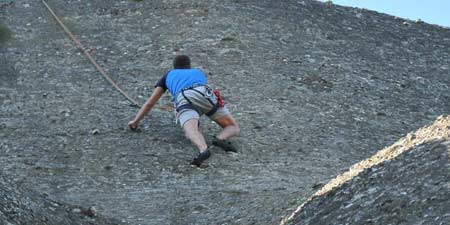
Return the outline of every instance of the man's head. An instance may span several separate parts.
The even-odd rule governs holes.
[[[188,56],[184,55],[179,55],[175,57],[173,61],[173,67],[176,69],[190,69],[191,67],[190,58]]]

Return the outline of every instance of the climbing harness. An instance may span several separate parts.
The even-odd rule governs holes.
[[[118,91],[131,102],[133,106],[140,107],[142,106],[136,101],[136,100],[131,97],[116,84],[111,78],[104,70],[94,59],[89,53],[87,50],[81,43],[74,35],[64,24],[55,13],[52,9],[46,2],[45,0],[42,0],[42,2],[58,23],[73,41],[76,45],[85,55],[89,60],[96,68],[107,81]],[[173,108],[169,106],[153,106],[156,108],[167,110],[171,110]]]
[[[221,94],[219,90],[217,89],[216,89],[213,91],[217,98],[219,107],[224,107],[225,105],[225,103]]]
[[[205,115],[210,116],[214,114],[219,108],[224,106],[223,104],[223,100],[218,91],[219,90],[212,90],[209,86],[205,85],[194,85],[186,88],[184,88],[179,92],[181,93],[183,97],[188,103],[177,107],[176,111],[179,112],[185,109],[191,109],[196,111],[200,114],[202,114],[202,111],[195,106],[190,99],[186,96],[184,92],[190,90],[194,91],[198,93],[207,99],[210,104],[211,104],[212,108],[211,110],[205,113]],[[201,87],[199,86],[204,86],[205,88],[205,93],[202,92],[196,89],[196,87]],[[215,99],[216,97],[217,101],[215,104],[213,101],[214,97]],[[216,95],[216,91],[219,95],[219,96]]]

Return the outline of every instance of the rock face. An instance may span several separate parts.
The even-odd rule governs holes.
[[[315,225],[330,224],[450,224],[450,191],[449,182],[450,178],[449,171],[450,165],[449,160],[450,142],[439,141],[420,145],[394,160],[378,166],[364,172],[350,182],[322,197],[315,199],[305,207],[301,214],[297,215],[289,224]]]
[[[5,225],[27,224],[32,225],[101,225],[117,225],[122,224],[117,221],[106,219],[100,216],[87,215],[82,212],[89,210],[50,200],[47,196],[38,193],[32,190],[24,188],[21,183],[14,179],[0,174],[0,198],[1,202],[0,207],[0,224]]]
[[[354,166],[348,173],[365,164],[366,169],[350,180],[333,189],[322,191],[320,195],[314,196],[284,224],[300,224],[304,225],[313,224],[427,224],[450,224],[450,172],[450,117],[441,118],[431,126],[423,128],[414,134],[409,135],[392,146],[381,151],[369,159]]]
[[[169,69],[174,54],[187,54],[191,56],[194,66],[204,70],[210,82],[221,90],[234,116],[243,129],[241,135],[233,140],[240,150],[238,154],[228,154],[215,147],[205,169],[191,168],[188,163],[196,153],[177,125],[173,125],[173,113],[155,109],[142,124],[142,133],[127,131],[126,124],[138,112],[105,81],[57,25],[40,1],[0,1],[0,17],[2,29],[9,31],[0,42],[0,160],[3,175],[15,177],[23,185],[39,193],[48,193],[51,198],[63,203],[87,208],[94,206],[97,213],[132,224],[276,224],[323,184],[361,160],[390,145],[410,131],[418,129],[450,111],[449,70],[450,29],[408,21],[369,11],[335,6],[314,1],[230,0],[197,1],[193,0],[109,1],[48,0],[50,5],[119,85],[142,103],[150,95],[154,83]],[[205,119],[202,126],[204,134],[215,134],[219,129]],[[159,104],[170,105],[171,96],[165,95]]]

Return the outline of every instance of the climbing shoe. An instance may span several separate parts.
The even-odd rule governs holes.
[[[213,138],[212,144],[219,147],[228,152],[229,151],[233,152],[237,152],[237,149],[233,146],[231,142],[226,140],[221,140],[215,137]]]
[[[201,167],[199,166],[203,163],[202,162],[209,158],[211,154],[209,150],[208,149],[200,153],[199,154],[199,155],[192,160],[191,165],[196,165],[194,166]]]

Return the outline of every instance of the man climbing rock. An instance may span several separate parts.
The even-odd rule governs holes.
[[[128,123],[129,128],[133,130],[137,129],[139,123],[144,117],[150,111],[166,90],[169,90],[174,99],[177,115],[177,119],[184,131],[186,136],[195,144],[199,151],[198,156],[193,159],[191,165],[200,166],[202,162],[209,158],[211,154],[209,150],[204,137],[199,130],[199,117],[204,114],[223,128],[219,134],[214,137],[213,144],[227,151],[236,152],[236,148],[227,140],[240,132],[240,128],[224,104],[219,92],[210,88],[207,84],[207,79],[203,72],[197,69],[192,69],[189,56],[184,55],[174,57],[173,64],[174,69],[165,74],[156,84],[153,93],[139,111],[134,119]]]

